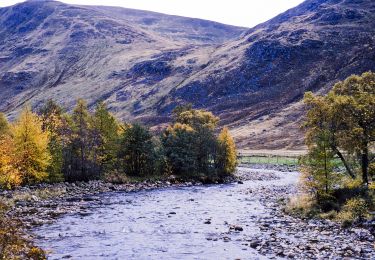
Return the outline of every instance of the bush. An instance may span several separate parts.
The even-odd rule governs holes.
[[[317,203],[322,212],[327,212],[333,210],[339,210],[339,205],[337,200],[336,197],[335,197],[330,194],[324,193],[319,193],[317,199]]]
[[[333,210],[329,211],[325,213],[321,213],[319,216],[323,219],[326,219],[333,220],[337,219],[337,213],[338,215],[337,211]]]
[[[129,177],[122,172],[116,171],[112,171],[105,174],[103,180],[104,178],[104,181],[115,184],[121,184],[128,183],[129,181]]]
[[[368,203],[362,198],[356,197],[358,198],[353,198],[348,200],[343,207],[341,211],[338,215],[338,219],[346,226],[351,223],[357,220],[361,220],[366,218],[368,214]]]
[[[298,196],[291,197],[286,204],[284,211],[290,214],[302,217],[310,218],[316,216],[318,213],[318,209],[317,209],[315,201],[313,197],[307,194],[302,194]]]

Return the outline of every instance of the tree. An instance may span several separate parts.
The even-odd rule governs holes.
[[[217,125],[219,118],[214,116],[211,112],[203,110],[200,110],[190,109],[190,106],[180,109],[176,109],[174,115],[175,115],[174,120],[177,123],[185,124],[191,126],[193,129],[198,130],[205,128],[212,130],[214,130]]]
[[[120,144],[119,156],[126,174],[134,176],[144,176],[150,174],[155,170],[155,166],[156,156],[155,146],[152,140],[152,136],[149,131],[145,128],[138,124],[131,125],[133,126],[126,127],[121,137]]]
[[[174,124],[167,129],[164,133],[162,139],[163,146],[168,163],[172,168],[172,172],[177,175],[181,175],[187,177],[199,176],[203,177],[207,177],[212,180],[212,177],[216,177],[215,160],[217,144],[217,139],[214,131],[219,119],[210,112],[202,110],[195,110],[190,107],[192,106],[183,106],[175,109],[173,113],[174,117]]]
[[[51,163],[47,170],[49,174],[49,182],[59,182],[64,181],[63,171],[62,173],[64,160],[63,158],[64,138],[66,123],[63,116],[63,109],[52,100],[48,100],[44,106],[39,110],[39,114],[41,118],[42,122],[42,127],[43,131],[48,132],[50,138],[49,139],[48,148],[51,155]]]
[[[306,145],[311,147],[323,136],[325,136],[326,141],[330,148],[342,162],[346,169],[346,172],[353,178],[355,178],[355,174],[352,169],[348,161],[348,158],[345,157],[341,150],[340,134],[345,118],[337,108],[334,104],[334,99],[332,93],[330,93],[326,96],[314,96],[311,92],[307,92],[304,97],[304,101],[308,108],[306,120],[302,126],[307,130],[305,139]]]
[[[10,189],[20,185],[21,183],[21,178],[20,173],[17,167],[17,158],[15,152],[15,146],[14,141],[10,133],[10,126],[4,114],[0,113],[0,187],[6,189]]]
[[[322,132],[328,133],[327,141],[331,149],[340,159],[343,163],[349,175],[355,178],[355,173],[342,151],[348,156],[355,155],[360,159],[358,161],[361,166],[361,170],[363,183],[368,184],[368,178],[369,166],[373,160],[370,156],[370,148],[373,147],[375,139],[375,73],[368,72],[358,76],[351,76],[342,82],[338,82],[326,96],[314,96],[311,92],[305,93],[305,102],[309,108],[305,125],[307,129],[307,142],[314,142],[316,136],[320,136]]]
[[[233,139],[229,132],[228,128],[226,127],[225,126],[219,135],[218,140],[217,156],[216,159],[217,168],[219,172],[219,174],[223,175],[228,175],[234,173],[235,170],[237,165],[237,157],[235,144]]]
[[[368,185],[368,175],[370,160],[370,147],[375,143],[375,73],[367,72],[359,76],[353,75],[342,82],[338,82],[334,87],[332,91],[334,96],[335,104],[334,104],[345,118],[345,127],[342,132],[341,138],[342,146],[350,152],[356,153],[360,158],[360,162],[363,182]]]
[[[51,156],[48,149],[49,137],[48,133],[42,130],[42,122],[38,116],[32,112],[30,107],[26,107],[21,113],[15,124],[11,128],[12,135],[14,139],[15,153],[17,160],[17,167],[20,172],[20,175],[22,180],[22,184],[33,184],[44,180],[48,177],[47,168],[49,167],[51,160]]]
[[[17,166],[17,158],[15,152],[15,145],[13,139],[8,135],[4,135],[0,137],[0,187],[6,189],[11,189],[15,187],[20,185],[22,182],[21,176]]]
[[[78,180],[86,180],[95,179],[97,175],[93,166],[93,155],[92,124],[92,118],[88,110],[85,100],[79,99],[73,112],[70,122],[72,131],[70,139],[70,143],[69,150],[70,157],[65,168],[67,172],[66,178],[71,181]]]
[[[113,170],[116,166],[117,157],[119,140],[119,125],[113,115],[110,114],[107,108],[104,103],[100,102],[97,106],[92,120],[93,136],[94,147],[95,153],[94,157],[95,162],[98,167],[98,171],[102,173],[103,172]]]
[[[303,157],[301,163],[304,176],[305,180],[305,186],[311,191],[315,193],[318,198],[322,193],[328,194],[332,191],[334,187],[337,183],[337,174],[334,173],[334,160],[335,152],[331,148],[329,138],[329,133],[321,132],[319,136],[315,137],[315,142],[308,144],[309,151],[307,155]]]
[[[201,173],[206,174],[213,171],[213,164],[215,152],[216,140],[214,131],[220,118],[214,116],[211,112],[203,110],[195,110],[192,109],[188,110],[182,110],[182,112],[176,115],[175,122],[183,124],[190,126],[194,131],[194,149],[196,154],[197,166],[197,172]]]
[[[9,124],[7,119],[3,113],[0,113],[0,138],[3,135],[8,133],[9,129]]]
[[[162,142],[164,150],[164,154],[167,159],[167,165],[171,167],[172,173],[177,175],[186,177],[193,176],[197,174],[197,161],[195,149],[195,133],[193,129],[188,125],[179,123],[175,123],[173,126],[169,126],[163,134],[162,138]]]

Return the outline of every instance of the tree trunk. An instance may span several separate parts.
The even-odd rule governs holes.
[[[333,145],[332,150],[334,150],[336,154],[340,159],[344,165],[345,168],[350,176],[354,179],[355,177],[355,175],[348,164],[341,152],[335,147]]]
[[[368,153],[368,147],[367,147],[362,151],[361,160],[362,176],[362,180],[364,184],[368,185],[369,184],[368,177],[369,160]]]

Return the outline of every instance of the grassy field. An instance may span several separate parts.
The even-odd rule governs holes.
[[[285,156],[281,156],[277,155],[278,156],[268,155],[239,155],[238,157],[239,163],[244,164],[265,164],[286,165],[298,165],[298,161],[299,161],[298,157]]]

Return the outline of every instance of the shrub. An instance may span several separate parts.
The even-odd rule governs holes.
[[[323,213],[322,212],[319,216],[324,219],[335,220],[337,217],[337,213],[338,215],[337,211],[333,210]]]
[[[366,201],[362,198],[357,197],[348,200],[343,207],[341,211],[338,215],[338,219],[345,225],[347,225],[357,220],[360,220],[366,218],[368,213],[368,205]]]
[[[338,210],[339,208],[339,206],[336,197],[332,196],[331,194],[325,193],[319,193],[317,197],[317,203],[319,207],[323,212],[327,212],[333,210]]]
[[[309,218],[314,216],[318,213],[318,209],[316,207],[315,199],[311,196],[307,194],[303,194],[289,198],[288,202],[286,204],[284,211],[290,214],[295,215],[302,217],[306,217]]]

